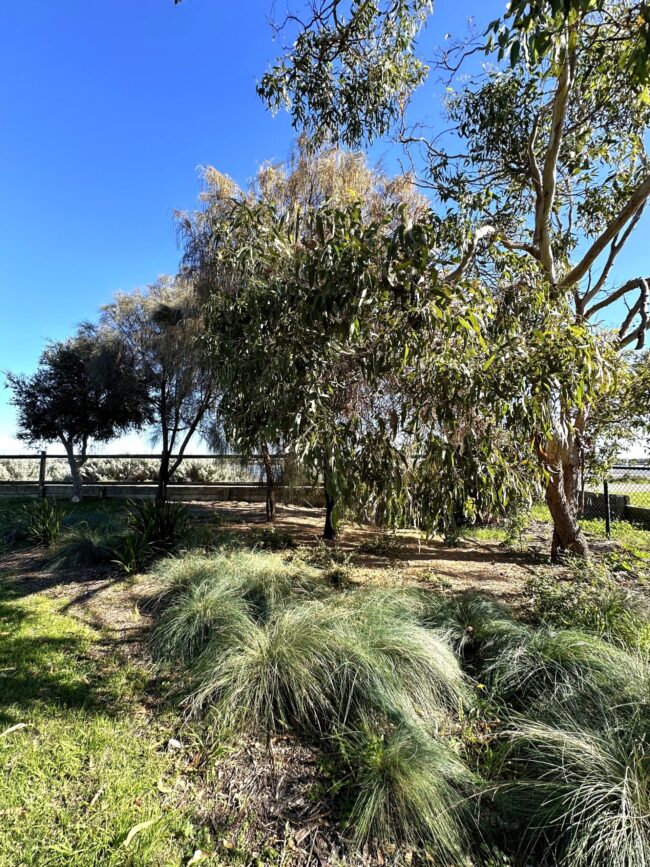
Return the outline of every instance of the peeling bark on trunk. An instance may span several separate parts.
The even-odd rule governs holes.
[[[562,552],[569,552],[584,557],[589,557],[589,547],[585,536],[578,523],[579,489],[581,457],[578,438],[573,434],[565,446],[555,442],[550,443],[547,450],[547,460],[551,474],[546,491],[546,500],[553,522],[554,528],[551,553],[552,561],[556,563]]]
[[[266,479],[266,520],[272,523],[275,519],[276,510],[275,491],[275,481],[272,461],[266,442],[262,446],[262,453]]]

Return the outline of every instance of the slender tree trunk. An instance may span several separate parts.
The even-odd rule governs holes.
[[[70,469],[72,484],[72,502],[76,503],[81,502],[83,495],[83,485],[81,473],[81,468],[86,458],[79,460],[75,457],[73,445],[60,437],[63,443],[67,456]],[[82,451],[85,452],[85,445]]]
[[[76,503],[81,502],[83,496],[82,489],[82,479],[80,467],[75,460],[71,460],[70,465],[72,480],[72,502]]]
[[[566,445],[555,442],[550,443],[547,450],[547,460],[551,474],[546,491],[546,500],[553,522],[554,528],[551,554],[553,562],[557,561],[562,552],[568,552],[584,557],[589,557],[589,547],[585,536],[578,522],[580,466],[580,456],[579,435],[571,434]]]
[[[165,451],[163,451],[160,463],[158,477],[158,484],[156,496],[156,501],[160,504],[165,503],[167,499],[167,489],[169,481],[169,473],[170,455]]]
[[[336,503],[334,498],[331,493],[331,474],[329,462],[325,460],[324,465],[324,490],[326,506],[325,525],[324,524],[323,538],[327,540],[332,540],[336,538],[336,529],[333,518],[333,514]]]
[[[267,521],[273,522],[275,519],[276,510],[274,470],[272,461],[267,444],[263,442],[262,447],[262,453],[266,479],[266,517]]]
[[[336,531],[332,517],[335,504],[334,498],[330,496],[326,489],[325,491],[326,509],[325,524],[323,534],[323,538],[327,540],[332,540],[336,538]]]

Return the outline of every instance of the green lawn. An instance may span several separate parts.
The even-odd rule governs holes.
[[[20,596],[11,590],[0,590],[0,858],[1,867],[21,865],[131,865],[184,865],[204,840],[187,812],[170,798],[180,775],[179,759],[165,748],[174,733],[173,716],[159,713],[151,718],[143,704],[148,672],[118,657],[101,657],[100,634],[59,609],[62,604],[41,594]]]

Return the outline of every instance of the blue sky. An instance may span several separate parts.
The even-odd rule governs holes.
[[[268,22],[272,0],[185,0],[179,7],[167,0],[0,0],[0,188],[3,206],[0,215],[0,370],[31,372],[47,339],[66,338],[80,320],[91,318],[116,290],[129,290],[176,270],[179,254],[172,213],[175,208],[193,208],[199,188],[198,166],[212,164],[244,184],[263,160],[286,158],[294,136],[286,114],[272,118],[255,94],[255,83],[279,51]],[[497,15],[502,0],[439,0],[425,39],[434,43],[447,31],[463,34],[467,17],[479,11],[480,24]],[[13,440],[16,425],[7,390],[0,386],[0,453],[22,448]],[[643,245],[641,230],[624,262],[622,277],[633,273]],[[120,447],[149,448],[132,436]],[[383,156],[383,147],[377,146],[373,156]]]

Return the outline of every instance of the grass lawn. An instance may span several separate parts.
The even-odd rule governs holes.
[[[184,865],[203,840],[187,812],[168,797],[180,775],[175,753],[167,750],[175,719],[164,712],[152,716],[143,704],[148,678],[146,669],[112,653],[106,656],[101,646],[102,634],[62,611],[62,603],[39,593],[22,596],[12,588],[0,590],[0,864],[7,867],[18,865]]]

